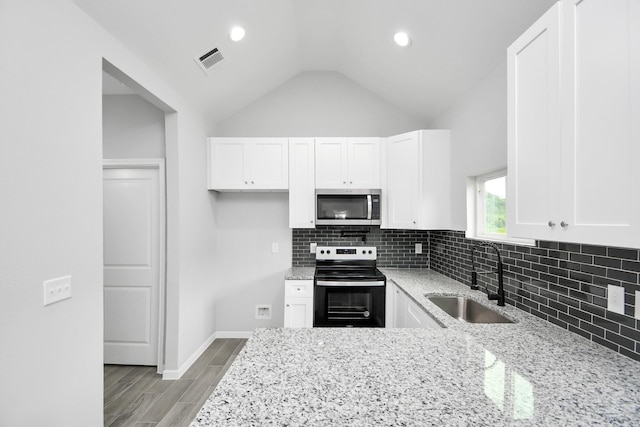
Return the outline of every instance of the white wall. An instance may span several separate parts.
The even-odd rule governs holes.
[[[452,107],[430,123],[430,128],[451,129],[452,159],[451,177],[452,181],[451,209],[452,215],[452,230],[466,230],[466,178],[501,169],[507,166],[507,74],[505,61]]]
[[[168,288],[171,298],[168,316],[170,348],[166,363],[176,368],[215,331],[214,292],[210,289],[214,243],[201,237],[214,234],[214,199],[205,188],[205,122],[164,81],[68,0],[2,0],[0,6],[0,186],[0,341],[0,425],[102,426],[103,411],[102,322],[102,134],[101,116],[102,60],[103,56],[178,112],[172,116],[172,143],[167,145],[167,171],[174,200],[169,213],[170,235],[173,239]],[[69,274],[73,276],[73,298],[47,307],[42,306],[42,281]]]
[[[218,193],[216,197],[216,217],[218,233],[217,255],[215,261],[217,267],[217,331],[245,331],[264,326],[283,326],[284,312],[284,274],[291,265],[291,231],[288,227],[288,197],[286,193]],[[342,75],[334,72],[307,72],[298,75],[227,120],[218,124],[217,136],[387,136],[424,127],[424,122],[406,114]],[[255,304],[272,304],[273,316],[272,321],[254,320]],[[271,243],[279,243],[279,254],[271,254]]]
[[[338,72],[304,72],[294,77],[227,120],[219,123],[218,136],[286,136],[290,137],[323,136],[379,136],[383,137],[423,128],[426,123],[422,119],[409,115]]]
[[[103,158],[108,159],[147,158],[165,158],[165,113],[138,95],[106,95],[102,97],[103,143]]]

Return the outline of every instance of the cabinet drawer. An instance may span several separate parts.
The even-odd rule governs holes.
[[[313,280],[285,280],[285,298],[296,298],[313,297]]]

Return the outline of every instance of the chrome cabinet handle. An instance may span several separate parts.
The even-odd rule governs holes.
[[[557,224],[551,220],[549,220],[548,225],[549,227],[553,227]]]
[[[562,228],[565,228],[569,226],[569,224],[564,221],[561,221],[561,224],[560,224]]]

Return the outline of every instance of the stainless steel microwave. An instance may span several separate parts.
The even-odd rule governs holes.
[[[357,189],[324,190],[318,189],[316,192],[316,225],[381,225],[381,190]]]

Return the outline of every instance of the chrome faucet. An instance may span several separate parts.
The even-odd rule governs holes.
[[[498,277],[498,291],[496,295],[489,292],[485,285],[487,292],[489,300],[497,300],[497,306],[505,306],[505,296],[503,282],[503,265],[499,248],[495,244],[488,242],[482,242],[471,249],[472,270],[471,275],[471,289],[478,290],[477,278],[478,274],[490,274],[497,273]],[[475,253],[478,248],[483,246],[490,247],[496,252],[498,260],[497,270],[476,271],[475,258]]]

